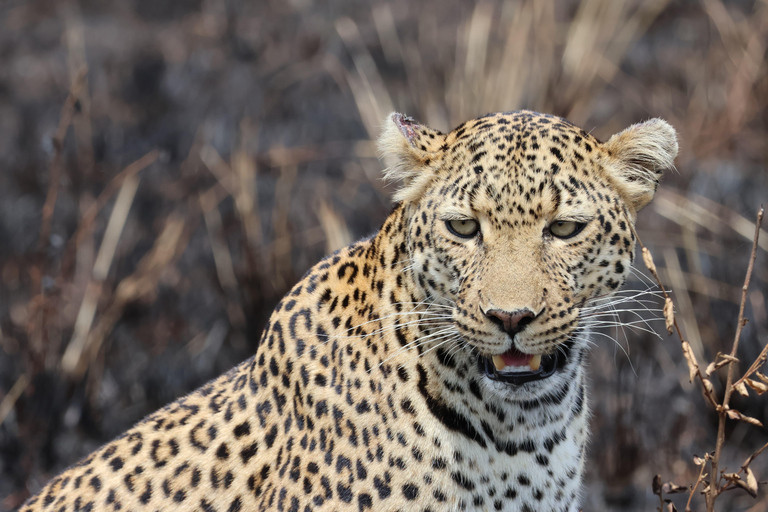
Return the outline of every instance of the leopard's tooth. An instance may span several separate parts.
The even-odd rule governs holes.
[[[495,367],[497,371],[501,370],[506,366],[501,355],[494,355],[492,358]]]
[[[539,369],[541,362],[542,356],[540,355],[536,355],[532,356],[529,362],[530,369],[533,371],[537,371]]]

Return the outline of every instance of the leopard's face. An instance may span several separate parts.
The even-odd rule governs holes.
[[[636,201],[617,177],[616,149],[601,143],[592,136],[558,118],[525,112],[490,116],[463,125],[449,134],[416,133],[428,154],[430,180],[419,183],[418,195],[411,198],[408,233],[409,268],[430,302],[452,307],[452,324],[458,334],[454,351],[463,351],[478,360],[476,366],[488,386],[508,398],[531,399],[562,383],[569,365],[581,364],[582,353],[587,344],[588,312],[594,300],[607,297],[623,284],[630,270],[634,252],[633,224],[636,211],[650,198]],[[640,179],[627,179],[630,187]]]

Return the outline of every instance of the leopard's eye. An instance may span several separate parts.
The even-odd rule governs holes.
[[[573,221],[555,221],[549,226],[549,230],[552,235],[558,238],[565,239],[570,238],[578,234],[583,229],[586,224],[584,223]]]
[[[462,238],[471,238],[477,234],[479,230],[479,223],[473,219],[459,219],[455,220],[447,220],[446,225],[451,233]]]

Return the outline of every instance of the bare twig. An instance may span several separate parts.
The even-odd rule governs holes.
[[[712,483],[709,489],[707,503],[707,512],[713,512],[716,497],[722,492],[720,488],[720,480],[718,470],[719,460],[725,438],[725,427],[728,404],[733,391],[733,377],[736,366],[729,363],[722,407],[718,409],[719,419],[718,432],[715,453],[712,460]],[[752,249],[742,291],[742,297],[739,310],[736,332],[730,355],[735,358],[738,349],[741,333],[746,322],[744,318],[744,312],[748,288],[750,283],[757,251],[760,229],[765,209],[761,206],[757,214],[755,225],[755,232]]]
[[[707,465],[706,462],[709,457],[708,453],[704,459],[699,459],[701,468],[699,474],[695,483],[692,487],[690,491],[688,499],[686,503],[686,512],[692,512],[690,506],[692,498],[696,490],[702,482],[707,475],[705,471]]]
[[[719,404],[714,394],[714,389],[709,379],[704,376],[693,352],[683,337],[671,308],[665,306],[665,315],[668,330],[672,331],[673,326],[679,337],[688,366],[691,380],[698,377],[704,394],[716,410],[719,416],[718,431],[715,452],[704,461],[698,478],[689,495],[686,510],[690,510],[690,503],[693,495],[703,479],[706,460],[710,460],[711,468],[711,483],[703,489],[708,512],[714,512],[714,506],[717,498],[723,491],[738,487],[753,490],[747,483],[741,481],[739,474],[745,472],[756,489],[754,477],[748,467],[749,463],[765,449],[767,445],[756,452],[747,460],[738,473],[728,475],[728,481],[722,486],[719,471],[719,462],[725,438],[725,425],[728,418],[746,421],[752,424],[760,424],[755,419],[749,418],[734,410],[729,409],[728,404],[733,391],[737,385],[743,382],[759,368],[765,360],[768,349],[764,349],[746,373],[734,383],[735,362],[742,330],[747,322],[744,317],[746,298],[754,267],[764,209],[762,206],[757,213],[754,231],[753,243],[742,292],[735,336],[730,355],[721,356],[721,361],[715,361],[714,369],[727,365],[728,370],[723,401]],[[635,233],[642,250],[644,262],[657,282],[663,294],[667,306],[672,302],[661,281],[650,253]]]
[[[768,443],[766,443],[759,449],[752,454],[742,463],[741,468],[744,469],[748,467],[754,459],[758,456],[767,448],[768,448]]]
[[[749,368],[737,381],[733,383],[733,387],[736,388],[743,383],[761,367],[765,363],[768,358],[768,342],[763,348],[758,356]]]

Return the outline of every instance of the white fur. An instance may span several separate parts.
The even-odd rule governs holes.
[[[673,127],[663,120],[657,118],[641,123],[635,124],[612,136],[604,145],[610,156],[609,167],[609,177],[617,185],[636,212],[646,205],[652,198],[659,181],[663,169],[672,168],[674,160],[678,152],[678,145],[676,133]]]

